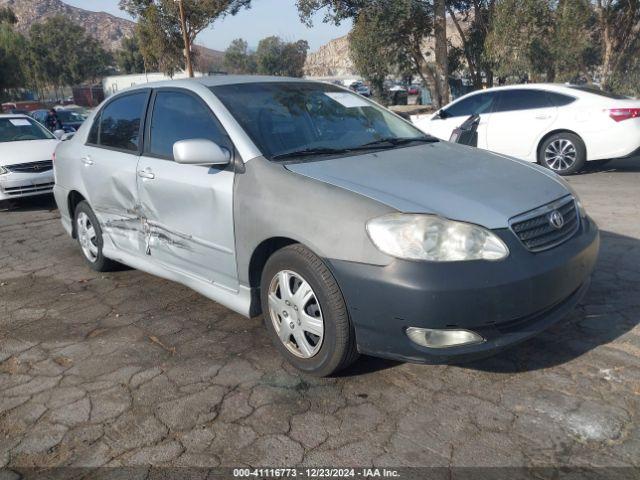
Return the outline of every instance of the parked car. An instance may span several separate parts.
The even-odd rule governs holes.
[[[371,97],[371,89],[367,86],[363,84],[355,88],[355,92],[363,96],[367,97]]]
[[[415,126],[358,94],[330,84],[283,78],[219,76],[134,86],[109,98],[86,122],[72,140],[61,143],[57,150],[55,196],[65,230],[78,241],[87,264],[97,272],[111,269],[115,261],[181,283],[243,315],[264,314],[266,327],[277,348],[295,367],[314,375],[328,375],[352,363],[360,353],[422,363],[460,362],[485,356],[531,337],[562,319],[587,291],[599,244],[598,230],[569,185],[553,173],[521,161],[438,140],[419,131]]]
[[[587,161],[630,157],[640,152],[640,102],[585,86],[546,84],[530,84],[494,88],[468,94],[443,108],[431,116],[415,123],[421,130],[442,139],[448,139],[453,130],[473,114],[480,114],[481,120],[478,131],[478,147],[531,162],[537,162],[563,176],[581,171]]]
[[[420,86],[416,85],[410,85],[408,89],[408,94],[411,95],[419,95],[421,90]]]
[[[65,133],[73,133],[78,130],[86,118],[86,116],[70,110],[61,109],[57,109],[56,112],[61,123]],[[40,123],[45,124],[49,110],[43,109],[33,111],[30,115]]]
[[[53,191],[54,181],[52,159],[53,154],[58,141],[45,127],[26,115],[0,114],[0,200],[9,200],[34,195],[49,194]]]

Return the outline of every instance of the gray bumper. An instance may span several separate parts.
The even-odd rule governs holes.
[[[359,350],[365,354],[421,363],[457,363],[487,356],[539,333],[560,320],[577,304],[588,289],[590,276],[596,263],[599,247],[599,235],[596,225],[589,219],[585,219],[574,237],[562,245],[547,251],[534,254],[526,250],[509,230],[497,232],[509,247],[511,256],[500,262],[466,262],[443,264],[396,260],[388,266],[383,267],[331,260],[327,260],[341,288],[354,326]],[[480,334],[487,340],[482,344],[442,349],[430,349],[411,342],[404,332],[409,327],[444,329],[468,329]]]

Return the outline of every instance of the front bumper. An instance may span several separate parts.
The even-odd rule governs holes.
[[[599,248],[599,232],[594,222],[590,218],[582,219],[580,228],[573,238],[559,246],[539,253],[530,253],[508,229],[496,232],[509,247],[510,255],[506,260],[497,262],[480,261],[451,263],[433,263],[396,260],[384,267],[334,260],[327,261],[343,293],[354,326],[359,352],[371,355],[419,363],[460,363],[491,355],[506,347],[526,340],[561,320],[581,299],[588,289]],[[412,342],[404,333],[408,327],[439,329],[466,329],[479,333],[486,341],[480,344],[437,349],[420,346]]]
[[[21,173],[11,172],[6,174],[0,175],[0,200],[8,200],[43,194],[48,194],[53,191],[54,183],[54,177],[53,170],[48,170],[37,173]]]

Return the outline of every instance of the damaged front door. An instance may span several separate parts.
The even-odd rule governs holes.
[[[232,151],[231,142],[213,114],[203,101],[193,93],[174,89],[161,89],[154,92],[151,103],[152,118],[147,123],[145,150],[138,164],[138,195],[145,226],[146,240],[143,254],[164,267],[190,277],[194,277],[233,290],[238,289],[233,222],[233,204],[232,200],[234,172],[231,168],[179,164],[173,161],[173,144],[178,141],[198,138],[211,140]]]
[[[142,225],[137,205],[137,194],[136,171],[142,144],[142,119],[149,100],[150,90],[137,90],[130,94],[117,97],[114,101],[107,103],[93,123],[86,145],[80,149],[80,172],[88,199],[101,225],[103,232],[113,243],[119,249],[138,254],[143,240]]]

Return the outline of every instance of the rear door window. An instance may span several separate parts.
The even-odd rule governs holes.
[[[499,92],[496,106],[494,112],[512,112],[519,111],[554,107],[544,91],[525,89],[514,89],[512,90],[504,90]]]
[[[140,91],[142,92],[127,95],[117,98],[105,107],[100,115],[99,136],[98,144],[103,147],[126,151],[133,153],[138,153],[140,145],[142,120],[147,105],[148,95],[148,91]]]
[[[154,103],[149,135],[150,135],[149,143],[145,153],[158,157],[173,160],[173,145],[179,141],[193,139],[206,139],[231,150],[231,142],[223,128],[211,111],[203,101],[190,94],[177,91],[165,91],[159,90],[156,94]]]

